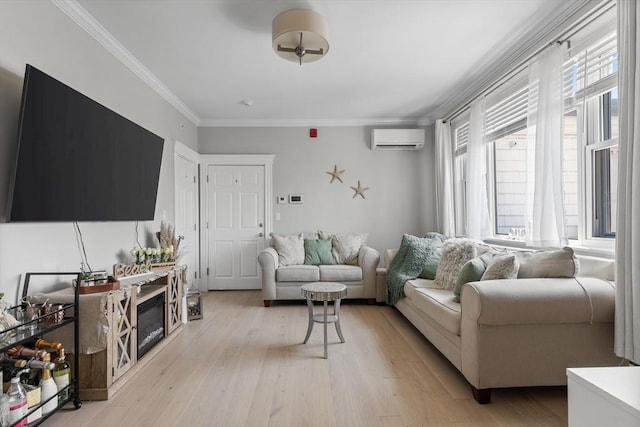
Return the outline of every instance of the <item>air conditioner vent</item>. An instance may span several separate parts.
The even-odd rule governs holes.
[[[371,150],[421,150],[424,146],[425,134],[424,129],[373,129],[371,137]]]

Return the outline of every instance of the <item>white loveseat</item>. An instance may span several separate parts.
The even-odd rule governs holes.
[[[517,278],[468,282],[462,288],[460,303],[454,302],[454,293],[436,286],[434,280],[418,278],[406,281],[403,288],[404,295],[394,305],[464,376],[470,385],[475,399],[480,403],[490,403],[491,389],[508,387],[566,385],[566,367],[613,366],[620,363],[613,350],[614,328],[614,306],[613,261],[578,256],[580,269],[578,277],[562,278]],[[390,267],[397,250],[388,250],[385,255],[386,265]]]
[[[312,265],[301,262],[300,258],[283,256],[282,248],[278,248],[278,236],[272,235],[272,246],[266,248],[259,254],[258,258],[261,269],[262,293],[265,308],[269,307],[274,300],[291,300],[302,299],[301,286],[306,283],[322,281],[329,282],[338,282],[347,285],[347,298],[354,299],[366,299],[371,303],[376,302],[376,271],[380,258],[378,251],[363,244],[367,235],[326,233],[321,232],[299,235],[301,239],[317,239],[321,237],[333,241],[333,264],[326,264]],[[346,242],[348,237],[361,236],[360,245],[357,240],[348,240],[352,247],[348,248],[340,244]],[[350,256],[344,252],[340,253],[340,248],[351,252]],[[292,240],[291,235],[284,238]],[[281,249],[280,254],[277,249]]]

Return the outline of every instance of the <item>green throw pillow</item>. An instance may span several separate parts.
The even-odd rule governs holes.
[[[311,265],[326,265],[335,264],[332,252],[332,240],[312,239],[304,239],[304,245],[305,255],[304,264]]]
[[[460,270],[457,277],[453,291],[454,295],[454,302],[460,302],[460,298],[463,285],[469,282],[480,281],[492,257],[492,254],[485,254],[479,257],[473,258],[465,263]]]
[[[420,278],[433,280],[435,278],[437,269],[442,255],[442,251],[441,249],[443,244],[448,238],[448,237],[436,232],[430,232],[425,235],[425,238],[429,243],[430,250],[428,254],[422,271],[419,276]]]
[[[435,278],[438,266],[440,261],[441,255],[441,250],[442,249],[438,248],[433,250],[427,258],[423,267],[422,271],[419,276],[420,278],[433,280]]]

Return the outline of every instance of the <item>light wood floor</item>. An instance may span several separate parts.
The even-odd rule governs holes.
[[[225,426],[325,427],[478,426],[567,426],[566,387],[494,390],[491,405],[477,405],[462,375],[394,308],[346,301],[341,308],[341,324],[346,343],[340,343],[333,327],[329,328],[329,359],[322,359],[322,324],[316,324],[308,344],[302,344],[307,324],[307,309],[303,302],[273,304],[272,308],[263,308],[259,291],[222,291],[203,294],[204,319],[187,323],[182,334],[174,340],[108,402],[84,402],[81,410],[65,409],[51,417],[46,424],[53,426]]]

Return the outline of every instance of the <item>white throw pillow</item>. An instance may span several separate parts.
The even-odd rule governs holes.
[[[272,233],[271,235],[272,241],[272,245],[278,254],[280,266],[295,265],[300,265],[304,264],[305,255],[304,246],[304,241],[302,233],[296,235],[282,236]]]
[[[336,264],[358,265],[358,256],[361,246],[365,244],[368,234],[348,233],[334,233],[319,231],[318,233],[321,239],[332,239],[332,251]]]
[[[518,278],[549,278],[574,277],[578,275],[579,271],[579,263],[572,248],[565,247],[561,249],[531,252],[524,251],[515,253],[520,265],[518,274]]]
[[[477,241],[472,239],[460,238],[454,238],[445,241],[442,248],[442,255],[436,273],[434,284],[442,289],[453,290],[459,273],[463,265],[468,261],[476,257],[477,253]]]
[[[498,256],[492,259],[481,278],[481,280],[511,279],[518,278],[519,263],[515,255],[513,254],[508,255]]]

